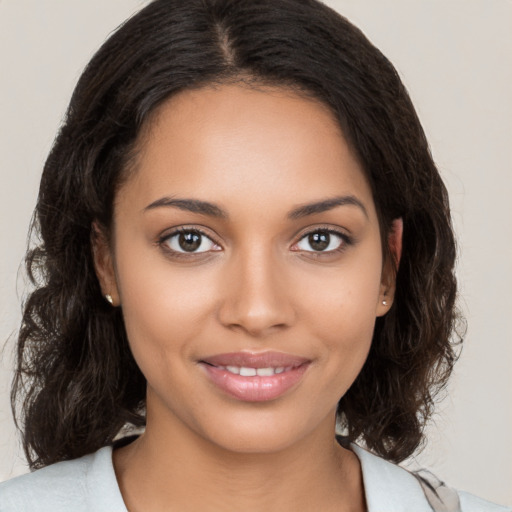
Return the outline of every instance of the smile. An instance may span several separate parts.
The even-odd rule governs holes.
[[[292,370],[293,368],[292,366],[286,367],[280,367],[274,368],[270,367],[264,368],[254,368],[248,367],[228,366],[224,367],[222,366],[216,367],[226,370],[231,373],[243,376],[243,377],[264,376],[270,376]]]
[[[299,384],[311,361],[305,358],[276,352],[254,353],[239,352],[237,353],[223,354],[207,358],[199,362],[209,380],[217,389],[235,399],[250,402],[262,402],[277,399]]]

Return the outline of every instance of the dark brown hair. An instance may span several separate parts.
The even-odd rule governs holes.
[[[74,91],[65,120],[44,168],[33,226],[38,241],[27,251],[26,266],[35,287],[26,300],[17,351],[17,368],[12,394],[13,409],[18,410],[26,454],[33,469],[88,453],[110,443],[126,425],[144,425],[145,380],[130,353],[120,308],[111,308],[102,297],[91,255],[91,225],[95,220],[108,229],[112,221],[113,199],[133,156],[138,135],[161,103],[178,91],[207,84],[240,81],[288,87],[314,97],[330,108],[365,171],[373,191],[384,241],[394,218],[404,218],[404,241],[394,304],[386,316],[377,319],[370,355],[359,376],[338,405],[339,421],[350,439],[364,442],[370,449],[391,460],[400,461],[414,452],[422,442],[424,424],[432,412],[435,394],[445,385],[456,357],[452,338],[456,322],[454,265],[456,254],[446,190],[432,159],[425,135],[406,91],[391,63],[347,20],[316,0],[156,0],[132,17],[109,38],[87,66]]]

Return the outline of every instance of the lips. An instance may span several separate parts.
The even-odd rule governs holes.
[[[251,402],[258,402],[272,400],[280,397],[300,382],[311,361],[305,358],[289,354],[268,351],[261,353],[240,352],[221,354],[203,359],[200,363],[210,381],[223,392],[236,399]]]

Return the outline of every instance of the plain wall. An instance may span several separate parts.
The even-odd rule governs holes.
[[[512,306],[512,148],[512,30],[512,2],[508,0],[331,0],[327,2],[357,24],[397,67],[417,108],[432,147],[433,154],[450,191],[454,222],[459,239],[460,257],[458,267],[462,307],[469,324],[464,349],[445,400],[440,404],[434,423],[428,427],[430,443],[414,462],[428,467],[449,484],[504,504],[512,505],[512,327],[508,319]],[[40,172],[79,74],[94,51],[116,26],[145,2],[135,0],[0,0],[0,253],[0,339],[3,343],[18,327],[24,284],[18,273],[25,249],[27,230],[36,199]],[[13,339],[9,340],[0,369],[0,480],[27,471],[13,424],[9,403]]]

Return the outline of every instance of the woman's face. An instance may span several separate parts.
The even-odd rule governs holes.
[[[181,92],[163,105],[142,140],[134,172],[121,188],[115,201],[113,249],[96,246],[96,264],[104,293],[110,293],[122,308],[131,350],[148,383],[148,429],[201,438],[220,447],[239,452],[271,452],[283,449],[311,434],[323,432],[333,434],[337,403],[359,374],[369,351],[376,316],[383,315],[389,307],[381,301],[393,294],[384,277],[379,226],[371,191],[360,166],[349,149],[334,118],[325,106],[282,89],[254,89],[233,85]]]

